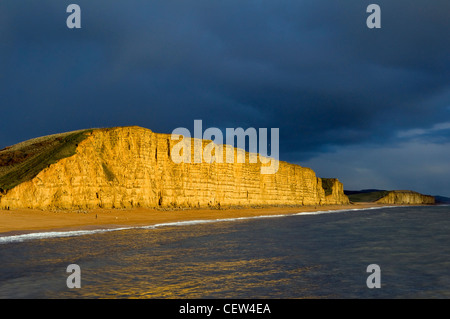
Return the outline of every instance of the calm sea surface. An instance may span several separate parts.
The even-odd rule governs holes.
[[[52,237],[36,239],[9,237],[0,242],[0,298],[450,298],[450,206],[430,207],[403,207],[240,220],[205,223],[172,225],[150,229],[130,229],[68,237]],[[69,264],[78,264],[81,269],[81,289],[69,289],[66,285],[67,274],[66,269]],[[369,289],[365,283],[369,275],[366,271],[369,264],[378,264],[381,270],[381,288]]]

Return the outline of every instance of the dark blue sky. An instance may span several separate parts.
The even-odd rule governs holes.
[[[348,189],[374,188],[395,189],[411,189],[430,194],[450,195],[450,2],[446,0],[335,1],[331,0],[260,1],[236,0],[88,0],[59,1],[51,0],[1,0],[0,5],[0,148],[34,137],[84,128],[130,125],[137,125],[168,134],[177,127],[193,128],[193,119],[202,119],[204,127],[280,128],[281,159],[313,168],[321,177],[338,177]],[[71,30],[66,27],[66,7],[73,2],[81,6],[82,29]],[[366,7],[372,3],[380,4],[382,12],[382,29],[368,29]]]

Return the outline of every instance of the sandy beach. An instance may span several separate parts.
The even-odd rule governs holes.
[[[195,220],[250,217],[267,215],[294,214],[302,212],[308,212],[332,210],[353,209],[360,209],[372,207],[377,207],[390,206],[371,203],[357,203],[349,205],[311,206],[287,207],[247,208],[211,209],[160,210],[156,209],[139,208],[131,209],[105,209],[70,211],[66,210],[54,211],[47,211],[27,209],[17,210],[0,210],[0,235],[6,233],[23,233],[39,231],[62,230],[86,229],[121,226],[144,226],[165,223]]]

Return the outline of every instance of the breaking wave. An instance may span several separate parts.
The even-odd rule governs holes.
[[[290,216],[294,216],[315,215],[337,213],[356,211],[364,211],[400,207],[398,206],[386,206],[384,207],[376,207],[352,209],[332,210],[317,211],[270,215],[264,215],[245,217],[215,219],[193,220],[174,222],[162,223],[144,226],[131,226],[121,227],[105,228],[89,230],[53,231],[39,232],[35,232],[23,234],[6,236],[0,236],[0,244],[20,242],[31,240],[54,238],[71,237],[96,234],[116,231],[138,229],[153,229],[161,227],[182,226],[222,222],[229,222],[254,219],[271,218],[278,218]]]

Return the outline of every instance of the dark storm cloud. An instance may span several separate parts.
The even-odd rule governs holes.
[[[383,144],[396,143],[400,132],[416,129],[428,129],[449,119],[450,89],[450,23],[448,19],[450,4],[447,0],[425,3],[419,0],[375,1],[382,7],[382,29],[372,31],[366,27],[368,1],[298,0],[294,1],[213,1],[209,0],[175,1],[76,1],[82,9],[82,30],[70,30],[65,27],[67,1],[20,1],[4,0],[0,5],[0,83],[2,110],[0,145],[4,146],[34,136],[81,128],[123,125],[139,125],[161,132],[170,132],[179,125],[192,129],[194,119],[202,119],[207,127],[279,127],[281,136],[281,158],[288,160],[303,160],[339,146],[367,143]],[[445,135],[447,131],[432,132]]]

